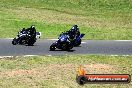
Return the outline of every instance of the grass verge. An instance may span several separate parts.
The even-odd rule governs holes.
[[[132,83],[128,84],[87,84],[83,86],[79,86],[76,82],[75,77],[76,79],[76,74],[77,68],[81,65],[83,65],[87,71],[87,73],[104,74],[128,74],[132,75],[132,64],[131,60],[132,56],[125,56],[127,57],[121,56],[110,56],[92,55],[69,55],[65,56],[49,56],[29,57],[23,57],[5,58],[0,60],[0,87],[5,88],[90,88],[88,87],[97,88],[130,88],[132,87]]]
[[[83,1],[75,0],[67,0],[63,1],[57,0],[56,1],[50,0],[1,0],[0,3],[0,37],[3,38],[15,37],[20,28],[27,27],[35,23],[37,30],[42,32],[42,38],[57,38],[59,34],[63,31],[68,30],[70,29],[72,25],[77,24],[79,27],[81,32],[86,34],[85,39],[95,39],[108,40],[106,39],[114,40],[118,40],[125,39],[123,40],[131,39],[132,37],[132,30],[131,32],[132,26],[132,12],[131,10],[132,4],[131,0],[118,0],[114,1],[104,0],[81,0]]]

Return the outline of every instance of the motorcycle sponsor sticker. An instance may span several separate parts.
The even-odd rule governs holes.
[[[86,74],[86,72],[81,66],[78,71],[78,73],[76,79],[77,83],[81,85],[83,85],[87,83],[130,83],[131,79],[131,76],[128,74]]]

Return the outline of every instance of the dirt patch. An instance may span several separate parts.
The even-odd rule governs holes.
[[[35,75],[39,76],[40,74],[40,76],[44,75],[47,76],[53,74],[57,75],[55,74],[61,74],[61,72],[65,73],[66,72],[69,70],[74,69],[75,68],[73,64],[52,64],[47,66],[43,65],[42,67],[39,67],[31,69],[26,70],[22,69],[12,70],[9,71],[8,69],[8,71],[0,72],[0,75],[3,76],[7,76],[11,77],[16,76],[31,75],[37,76]]]
[[[87,73],[91,73],[94,74],[92,73],[100,74],[104,74],[108,73],[109,74],[115,72],[116,68],[117,67],[107,64],[91,64],[87,65],[84,65],[85,70],[86,68]]]
[[[40,67],[35,68],[26,70],[20,69],[8,71],[2,72],[0,72],[1,77],[4,76],[8,77],[23,76],[27,76],[27,75],[36,77],[36,76],[40,78],[53,78],[57,79],[54,77],[56,76],[60,77],[58,79],[63,76],[67,78],[70,77],[71,73],[73,76],[73,74],[77,74],[77,70],[79,66],[74,64],[50,64],[52,65],[44,66],[44,65]],[[113,73],[115,71],[115,67],[107,64],[91,64],[87,65],[84,65],[84,69],[86,69],[86,72],[89,73],[93,74],[94,73],[100,74],[107,73]]]

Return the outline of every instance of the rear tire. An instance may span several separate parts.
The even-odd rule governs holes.
[[[67,44],[65,43],[63,44],[62,45],[62,50],[70,50],[67,48],[69,48]]]
[[[28,43],[28,46],[33,46],[33,44],[32,43]]]
[[[74,46],[69,46],[69,50],[71,50],[73,47]]]
[[[81,43],[81,38],[75,45],[75,46],[79,46]]]
[[[74,48],[71,46],[70,45],[67,41],[66,43],[62,44],[62,50],[66,51],[70,51],[70,49]]]
[[[36,41],[37,40],[29,40],[28,42],[28,46],[33,46]]]

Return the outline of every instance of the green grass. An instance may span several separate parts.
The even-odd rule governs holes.
[[[114,88],[130,88],[132,87],[131,83],[129,84],[87,84],[83,86],[79,86],[76,82],[75,77],[76,79],[77,70],[80,65],[83,65],[88,73],[95,74],[128,74],[132,75],[132,62],[131,60],[132,56],[125,56],[127,57],[121,56],[111,56],[91,55],[76,55],[78,56],[73,55],[69,55],[67,56],[49,56],[29,57],[21,57],[1,59],[0,62],[0,87],[3,88]]]
[[[42,38],[57,38],[59,34],[63,31],[68,30],[70,29],[72,25],[76,24],[79,26],[80,30],[82,33],[86,33],[85,39],[98,39],[105,40],[109,39],[113,40],[120,39],[131,39],[132,37],[132,30],[131,32],[132,26],[132,1],[130,0],[101,0],[66,0],[62,1],[58,0],[11,0],[1,0],[0,3],[0,37],[3,38],[15,37],[20,28],[26,27],[26,28],[31,26],[29,25],[35,24],[37,29],[37,30],[42,32]]]
[[[84,38],[94,40],[92,39],[98,40],[98,39],[102,40],[131,39],[132,37],[132,0],[0,0],[0,38],[4,38],[15,37],[17,33],[21,28],[26,27],[30,27],[30,25],[35,24],[38,31],[42,32],[42,38],[57,38],[60,33],[70,29],[72,25],[77,24],[79,27],[81,32],[86,34]],[[50,57],[46,56],[34,57],[23,57],[0,59],[0,87],[3,88],[78,88],[76,87],[85,88],[90,88],[88,87],[97,88],[132,88],[132,83],[128,84],[91,84],[80,86],[75,82],[76,75],[76,71],[79,65],[84,65],[88,73],[96,73],[96,74],[100,73],[124,74],[128,74],[132,75],[132,62],[131,60],[132,56],[125,57],[121,56],[118,57],[110,56],[86,55],[72,55],[68,56],[56,56]]]

